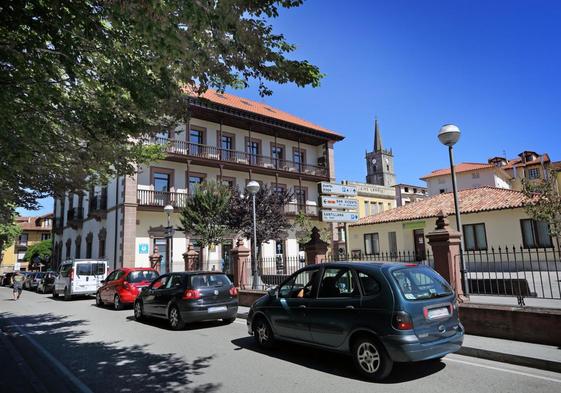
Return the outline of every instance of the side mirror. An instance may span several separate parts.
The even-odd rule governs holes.
[[[273,287],[273,288],[268,289],[268,291],[267,291],[269,296],[274,297],[276,298],[277,296],[277,287]]]

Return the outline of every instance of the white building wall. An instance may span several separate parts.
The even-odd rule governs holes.
[[[511,189],[508,181],[497,174],[495,168],[489,168],[476,171],[472,171],[457,173],[456,176],[458,190],[463,190],[473,188],[477,188],[485,186]],[[445,193],[453,191],[451,176],[449,175],[444,175],[426,179],[429,197],[440,194],[442,189]]]

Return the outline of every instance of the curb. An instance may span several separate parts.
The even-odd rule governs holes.
[[[539,359],[512,354],[493,351],[477,348],[462,346],[456,354],[466,356],[473,357],[500,362],[521,366],[539,369],[561,373],[561,363],[543,359]],[[247,319],[248,313],[238,313],[236,318]]]

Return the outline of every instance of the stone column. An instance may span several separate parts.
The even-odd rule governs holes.
[[[160,265],[162,257],[163,256],[159,254],[157,249],[156,249],[153,254],[152,253],[149,257],[150,264],[152,268],[158,271],[159,274],[160,272]]]
[[[192,271],[196,270],[198,259],[199,254],[196,250],[195,252],[193,245],[190,243],[186,252],[182,254],[184,259],[185,265],[185,271]]]
[[[431,232],[426,235],[428,242],[431,246],[434,259],[434,267],[437,272],[451,284],[457,295],[459,302],[465,302],[470,299],[463,293],[460,264],[461,233],[449,227],[449,222],[444,213],[440,210],[436,223],[435,231]]]
[[[315,264],[320,263],[326,260],[326,256],[328,248],[328,243],[322,240],[321,241],[319,230],[317,227],[312,227],[311,240],[304,245],[305,248],[306,258],[307,264]]]
[[[236,245],[231,251],[231,261],[233,270],[234,282],[235,287],[245,288],[249,286],[251,271],[250,263],[250,252],[249,248],[245,247],[242,239],[240,238],[236,241]]]

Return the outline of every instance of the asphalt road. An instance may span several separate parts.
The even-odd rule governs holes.
[[[11,300],[11,289],[0,287],[0,325],[2,332],[0,343],[0,392],[34,391],[43,392],[257,392],[416,392],[494,392],[561,392],[561,374],[450,354],[440,362],[427,362],[397,366],[385,384],[368,383],[357,378],[349,358],[341,355],[285,344],[272,352],[261,352],[246,332],[245,321],[238,319],[234,324],[209,323],[197,324],[179,332],[168,330],[164,322],[139,323],[133,320],[132,310],[115,311],[95,307],[93,298],[65,301],[53,299],[49,296],[26,292],[18,302]]]

